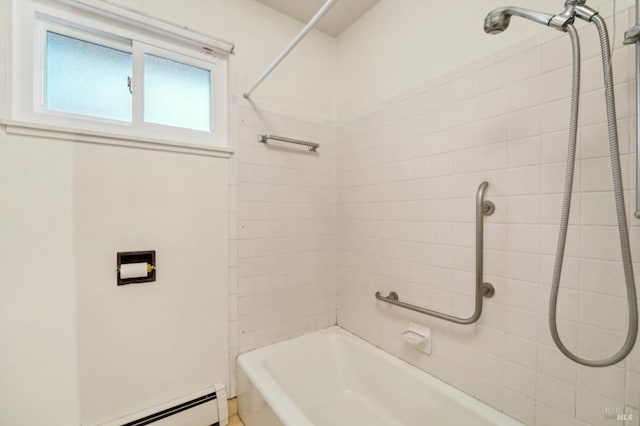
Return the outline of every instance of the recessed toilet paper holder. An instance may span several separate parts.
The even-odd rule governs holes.
[[[117,286],[130,284],[152,282],[156,281],[156,253],[154,249],[147,251],[117,252]]]

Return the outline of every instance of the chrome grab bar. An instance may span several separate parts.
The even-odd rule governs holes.
[[[625,32],[625,37],[623,43],[626,45],[635,44],[636,92],[636,97],[635,101],[636,105],[636,111],[640,111],[640,8],[640,4],[638,0],[635,0],[635,8],[636,20],[635,25]],[[634,214],[636,218],[640,219],[640,135],[640,114],[636,116],[636,138],[635,142],[636,146],[636,206]]]
[[[463,318],[435,311],[404,302],[400,301],[397,292],[391,291],[388,296],[382,296],[378,290],[374,296],[379,300],[414,311],[459,324],[471,324],[476,322],[481,316],[483,304],[483,297],[491,298],[495,292],[494,286],[490,283],[483,281],[483,253],[484,225],[483,216],[490,216],[495,210],[495,205],[490,201],[485,201],[484,196],[489,182],[483,181],[478,188],[476,196],[476,278],[475,311],[469,318]]]
[[[309,147],[309,151],[316,152],[319,145],[318,143],[304,141],[285,137],[268,134],[264,134],[262,135],[258,135],[258,142],[266,144],[268,140],[275,140],[283,142],[295,144],[302,145]]]

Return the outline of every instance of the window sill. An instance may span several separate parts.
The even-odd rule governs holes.
[[[105,132],[100,132],[82,129],[75,129],[30,122],[10,120],[0,120],[0,125],[4,126],[7,134],[31,136],[60,140],[110,145],[150,150],[180,153],[214,157],[230,158],[234,151],[230,148],[220,147],[210,147],[192,144],[172,142],[165,140]]]

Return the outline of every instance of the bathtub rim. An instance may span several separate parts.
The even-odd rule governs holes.
[[[249,380],[282,423],[286,425],[290,424],[298,426],[316,426],[304,413],[289,396],[285,389],[272,377],[266,367],[265,362],[271,354],[291,346],[302,344],[307,340],[316,338],[323,335],[336,336],[348,339],[358,346],[372,352],[376,356],[410,374],[418,373],[420,381],[449,397],[462,403],[469,409],[485,419],[499,425],[512,426],[523,426],[520,422],[501,411],[481,401],[437,377],[378,347],[338,325],[334,325],[325,329],[306,334],[244,353],[238,356],[237,363]]]

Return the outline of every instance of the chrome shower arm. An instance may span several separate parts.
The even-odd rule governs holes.
[[[502,14],[509,16],[517,16],[542,24],[548,26],[550,21],[553,17],[553,15],[548,14],[527,9],[518,7],[506,7],[502,8],[496,9],[491,13]]]

